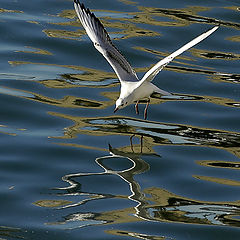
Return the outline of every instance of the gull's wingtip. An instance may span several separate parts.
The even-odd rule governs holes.
[[[85,7],[83,3],[82,3],[78,0],[74,0],[74,5],[79,5],[81,9],[85,9]]]
[[[220,24],[218,24],[212,28],[215,32],[220,26]]]
[[[84,13],[88,15],[93,18],[94,18],[94,20],[98,22],[98,24],[102,25],[98,18],[95,15],[95,14],[90,11],[90,9],[85,7],[85,5],[78,0],[74,0],[74,7],[77,13],[78,11],[79,13],[79,10]],[[102,27],[104,28],[103,25]]]
[[[215,32],[220,26],[220,24],[217,25],[213,27],[209,30],[207,31],[212,33]]]
[[[210,35],[218,29],[220,25],[217,25],[213,27],[208,30],[193,40],[197,40],[196,43],[197,43],[201,41]]]
[[[78,0],[74,0],[74,4],[79,4],[80,2]]]
[[[75,6],[80,6],[81,9],[86,11],[86,9],[83,3],[82,3],[78,0],[74,0],[74,6],[77,7]]]

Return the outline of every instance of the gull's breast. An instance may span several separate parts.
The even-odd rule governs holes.
[[[134,101],[135,101],[146,98],[150,97],[153,92],[155,91],[155,86],[151,83],[147,82],[143,84],[142,85],[135,89],[134,90],[132,94],[134,95]]]

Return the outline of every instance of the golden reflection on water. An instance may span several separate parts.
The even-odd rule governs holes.
[[[185,8],[179,9],[168,9],[160,8],[144,7],[138,5],[137,7],[139,11],[137,12],[130,12],[108,11],[115,17],[104,16],[106,17],[100,17],[101,21],[106,28],[112,28],[121,30],[119,31],[112,31],[108,30],[109,34],[121,35],[118,37],[114,37],[115,40],[135,37],[146,36],[157,36],[161,34],[148,29],[140,28],[137,24],[142,23],[147,24],[151,26],[169,26],[180,27],[187,26],[191,24],[196,22],[210,24],[219,24],[239,28],[240,24],[232,22],[225,22],[211,18],[201,16],[200,13],[213,10],[209,7],[197,6],[189,6]],[[50,37],[54,37],[79,40],[78,38],[83,35],[85,35],[85,32],[82,28],[78,21],[71,21],[76,18],[76,14],[74,10],[65,10],[60,13],[57,16],[71,20],[67,22],[63,22],[49,23],[55,25],[68,26],[68,25],[81,27],[76,31],[63,30],[55,29],[46,29],[42,31]],[[131,16],[131,18],[119,17],[120,14]],[[135,2],[123,1],[126,5],[133,4]],[[94,9],[96,14],[105,10],[100,10]],[[232,8],[228,9],[232,11]],[[166,21],[167,18],[170,21]],[[116,16],[113,14],[116,13]],[[115,21],[119,20],[120,22]]]
[[[127,29],[127,31],[124,31],[127,37],[134,37],[138,36],[138,31],[141,32],[141,28],[139,28],[134,24],[142,23],[150,25],[159,26],[172,26],[177,27],[187,26],[191,24],[196,22],[210,24],[219,24],[239,28],[240,24],[233,22],[226,22],[212,18],[204,17],[199,13],[213,10],[213,7],[195,6],[189,6],[185,8],[177,9],[156,8],[140,6],[137,3],[138,12],[131,12],[107,11],[114,14],[115,13],[125,15],[134,16],[130,18],[118,17],[117,16],[111,17],[99,17],[105,26],[110,28]],[[57,23],[52,23],[50,24],[68,25],[77,24],[72,21],[76,16],[74,10],[63,10],[58,16],[69,19],[71,20],[71,22]],[[238,7],[234,6],[230,7],[222,7],[229,10],[238,11]],[[127,5],[136,5],[134,2],[122,1]],[[94,9],[94,12],[101,12],[105,10],[100,10]],[[122,22],[110,21],[108,20],[114,20],[118,19]],[[134,25],[128,25],[131,21]],[[148,33],[143,30],[143,34]],[[159,34],[153,32],[153,37],[155,34]],[[166,21],[167,18],[170,21]],[[137,31],[134,30],[134,26]],[[154,19],[157,17],[159,19]]]
[[[125,236],[131,237],[135,239],[144,239],[149,240],[147,239],[156,240],[173,240],[173,238],[171,238],[163,236],[159,236],[147,234],[135,232],[128,231],[122,230],[118,230],[115,229],[111,230],[107,230],[106,233],[116,236],[127,237]]]
[[[204,181],[207,181],[216,183],[225,185],[234,186],[238,186],[239,188],[240,184],[240,181],[233,180],[221,178],[212,177],[208,176],[205,176],[193,175],[194,178]]]
[[[227,7],[223,7],[226,9],[234,11],[239,11],[239,6],[231,6]]]
[[[238,147],[240,135],[236,132],[225,131],[215,130],[217,129],[202,128],[188,125],[176,124],[168,124],[157,122],[145,121],[133,118],[123,118],[119,116],[93,118],[80,117],[72,116],[64,114],[52,112],[48,114],[52,115],[70,120],[75,124],[66,128],[65,127],[64,136],[55,138],[62,139],[70,139],[75,138],[79,135],[109,136],[115,135],[124,136],[135,136],[140,138],[143,137],[145,145],[143,143],[143,151],[154,153],[153,149],[154,146],[169,144],[173,145],[204,146],[222,149],[229,152],[239,158],[240,158],[240,152]],[[86,147],[90,146],[86,146],[68,143],[64,143],[65,146]]]
[[[46,50],[44,50],[42,49],[29,46],[26,46],[26,48],[33,49],[32,51],[28,50],[20,50],[22,51],[18,50],[14,52],[16,52],[34,54],[49,55],[53,55],[52,53]]]
[[[160,34],[151,30],[147,30],[139,27],[134,24],[130,23],[129,19],[114,17],[115,18],[108,17],[104,17],[100,19],[102,20],[101,21],[106,28],[116,28],[122,31],[108,31],[110,35],[115,34],[114,40],[132,38],[130,37],[147,36],[156,36]],[[81,27],[80,28],[79,30],[73,31],[54,29],[46,29],[42,31],[50,37],[55,37],[68,39],[79,40],[79,37],[86,34],[78,20],[74,21],[76,22],[70,21],[71,22],[57,23],[50,23],[54,25],[68,26],[68,25]],[[64,10],[63,12],[58,15],[58,16],[69,19],[73,19],[76,18],[76,14],[74,10]],[[108,10],[109,13],[125,14],[127,14],[126,13],[114,11],[110,11]],[[121,22],[114,21],[114,22],[110,21],[113,19],[115,20],[117,19],[121,21]],[[104,10],[102,10],[93,10],[96,12],[100,12]],[[117,37],[118,34],[121,37]]]
[[[233,60],[239,60],[240,58],[240,54],[228,52],[221,52],[219,51],[217,52],[209,50],[199,50],[194,48],[189,51],[195,56],[201,58],[212,59]]]
[[[210,11],[214,8],[209,7],[197,6],[188,6],[188,7],[180,9],[171,9],[157,8],[143,7],[139,7],[139,9],[145,16],[144,20],[148,22],[150,24],[162,26],[187,26],[191,24],[191,23],[195,23],[197,22],[203,24],[201,23],[212,24],[220,24],[224,26],[228,26],[239,29],[240,25],[238,22],[228,22],[213,18],[201,16],[199,13],[203,11]],[[153,18],[148,19],[148,15],[162,17],[170,18],[172,21],[156,21],[155,22]],[[141,19],[142,15],[140,12],[139,16],[140,15],[139,19]],[[144,23],[145,22],[140,20],[140,22]]]
[[[228,37],[227,40],[235,42],[240,42],[240,36],[231,36],[233,37]]]
[[[4,134],[12,136],[16,136],[18,134],[14,133],[8,131],[10,130],[6,127],[8,126],[2,125],[0,125],[0,134]],[[4,129],[5,127],[6,129],[7,130]]]
[[[82,32],[78,30],[79,31],[72,31],[51,29],[46,29],[42,31],[49,37],[60,38],[66,39],[77,40],[79,41],[79,39],[78,39],[80,34],[83,34],[83,30]]]
[[[215,161],[201,160],[203,161],[198,161],[196,162],[202,166],[210,167],[221,168],[236,170],[240,170],[240,162],[232,162],[230,161],[226,162],[222,161]],[[240,157],[240,154],[239,155]]]
[[[138,3],[138,2],[126,0],[118,0],[118,1],[123,3],[127,5],[137,5]]]
[[[45,207],[50,208],[61,207],[72,203],[72,201],[62,200],[39,200],[33,203],[33,204],[40,207]]]
[[[0,13],[23,13],[23,11],[15,10],[11,10],[0,8]]]
[[[139,6],[138,8],[140,11],[139,13],[135,13],[136,15],[136,19],[135,17],[134,22],[139,23],[147,23],[151,25],[162,26],[179,26],[177,27],[188,26],[191,22],[191,20],[199,21],[203,18],[202,16],[196,14],[202,11],[209,11],[212,9],[208,7],[194,6],[190,6],[186,8],[180,9],[165,9],[161,8],[143,7]],[[163,19],[167,18],[171,19],[168,21],[163,21],[155,20],[154,17],[162,17]]]
[[[212,225],[225,225],[226,220],[225,216],[231,214],[239,217],[240,201],[228,202],[211,202],[201,201],[183,197],[169,192],[169,191],[163,189],[152,187],[143,191],[151,196],[147,199],[154,203],[147,208],[152,209],[153,213],[153,218],[160,221],[173,222],[192,223]],[[229,225],[239,224],[239,221],[237,219],[232,221]]]
[[[109,79],[113,79],[116,77],[114,73],[104,72],[106,71],[99,70],[78,66],[61,65],[53,64],[37,63],[21,61],[9,61],[10,65],[16,66],[25,64],[42,65],[65,68],[82,71],[84,73],[78,74],[69,74],[61,79],[42,80],[37,82],[41,83],[47,87],[56,88],[88,87],[100,88],[113,87],[117,85],[116,81],[112,81],[106,84],[100,84],[97,82],[103,82]],[[28,93],[36,97],[34,98],[29,98],[29,99],[46,103],[48,104],[57,105],[64,107],[84,107],[105,108],[114,105],[115,100],[118,98],[118,92],[101,92],[101,95],[108,98],[111,101],[98,101],[86,99],[78,97],[71,96],[67,96],[62,99],[57,99],[46,97],[42,95],[31,92],[24,91],[20,90],[23,92]],[[219,97],[209,96],[186,96],[182,95],[174,99],[163,99],[156,96],[151,99],[151,104],[159,104],[168,101],[200,101],[228,107],[240,107],[240,101],[234,101],[231,99]],[[209,78],[215,81],[225,81],[238,82],[240,76],[235,74],[224,74],[209,70],[201,70],[194,68],[178,67],[170,66],[165,68],[180,73],[196,73],[200,74],[209,75]],[[144,71],[146,68],[139,68],[138,71]],[[87,81],[91,82],[91,85],[87,83]],[[83,84],[85,80],[87,84]],[[95,80],[96,84],[93,84]]]
[[[0,125],[0,134],[5,134],[11,136],[16,136],[20,135],[26,131],[28,129],[18,129],[4,125]]]
[[[0,234],[1,240],[5,240],[6,238],[15,239],[24,239],[25,237],[23,236],[25,231],[23,229],[19,228],[4,226],[0,226]]]

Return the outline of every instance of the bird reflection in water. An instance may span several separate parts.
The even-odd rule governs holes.
[[[146,153],[135,153],[128,148],[122,149],[114,149],[109,143],[109,154],[95,159],[96,164],[104,171],[92,173],[83,173],[69,174],[62,177],[63,181],[67,182],[69,186],[56,189],[68,192],[58,194],[60,195],[76,197],[80,201],[59,207],[59,209],[66,209],[81,206],[92,201],[95,209],[99,207],[101,211],[92,212],[88,210],[81,212],[72,213],[64,217],[64,220],[54,223],[71,229],[94,225],[111,224],[117,224],[141,221],[182,223],[212,225],[224,225],[239,226],[240,205],[235,202],[212,202],[200,201],[179,196],[164,189],[159,188],[156,186],[145,189],[141,189],[141,184],[136,180],[135,176],[141,174],[150,170],[150,165],[141,158],[146,155],[159,158],[160,156],[152,152],[148,154]],[[124,190],[113,182],[117,179],[123,180],[127,184],[130,191],[129,195],[118,194],[114,194],[115,191],[125,191],[125,187]],[[125,203],[122,208],[118,201],[116,210],[114,207],[116,200],[123,200],[128,199],[135,203],[133,208],[131,204],[126,208]],[[109,205],[96,204],[96,200],[112,201]],[[119,163],[126,168],[120,170],[115,165]],[[110,177],[109,185],[104,183]],[[90,177],[91,179],[87,178],[87,182],[83,177]],[[101,187],[98,191],[92,190]],[[99,182],[98,176],[102,178]],[[127,164],[123,161],[127,159]],[[116,183],[120,185],[122,181]],[[109,208],[110,206],[111,210],[105,210]],[[145,238],[149,240],[154,238]],[[87,189],[85,192],[83,188]]]
[[[137,134],[134,134],[130,136],[130,144],[132,152],[134,153],[133,141],[133,137],[137,136],[135,135]],[[143,134],[141,134],[140,137],[140,153],[142,153],[143,147]]]
[[[119,217],[123,217],[122,222],[128,222],[130,217],[133,222],[135,217],[143,219],[148,217],[145,207],[148,203],[139,183],[134,178],[135,175],[140,174],[149,170],[149,164],[141,159],[142,153],[126,152],[121,150],[115,149],[109,144],[109,154],[105,156],[96,158],[95,161],[103,170],[102,172],[92,173],[83,173],[69,174],[62,177],[63,181],[67,182],[69,186],[61,188],[56,188],[56,190],[63,190],[68,192],[60,195],[69,196],[79,196],[84,199],[76,203],[71,203],[65,206],[62,206],[58,209],[65,209],[79,206],[95,200],[114,199],[126,199],[121,195],[115,195],[107,193],[86,192],[82,191],[82,185],[84,181],[83,177],[88,177],[95,178],[98,176],[102,176],[109,177],[116,176],[128,184],[130,193],[126,198],[136,203],[134,212],[131,207],[124,210],[120,209],[113,212],[102,212],[101,214],[89,213],[75,213],[64,217],[65,221],[58,222],[58,224],[66,224],[70,225],[70,228],[82,227],[91,225],[112,223],[116,221],[115,216],[118,215],[122,215],[121,211],[124,211],[124,216]],[[127,168],[120,170],[115,170],[109,165],[114,165],[118,159],[127,159],[131,164],[127,163]],[[153,155],[160,157],[159,155],[153,153],[149,154],[143,154],[146,155]],[[98,186],[97,180],[94,187]],[[105,192],[107,186],[105,186],[103,192]],[[79,182],[80,177],[83,181]],[[101,183],[99,182],[100,186],[103,187]]]

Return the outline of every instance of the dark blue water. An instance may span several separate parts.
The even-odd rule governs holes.
[[[144,104],[140,106],[140,115],[136,115],[132,105],[113,115],[114,105],[119,93],[119,84],[115,74],[103,57],[95,50],[76,17],[72,1],[62,0],[17,1],[2,0],[0,6],[0,147],[0,177],[1,205],[0,239],[152,239],[156,240],[217,239],[238,239],[240,223],[240,133],[239,128],[240,108],[240,53],[240,8],[239,1],[147,1],[107,0],[83,1],[101,20],[106,27],[113,41],[141,76],[155,63],[198,35],[215,25],[220,23],[220,28],[206,40],[180,56],[159,73],[154,82],[159,87],[174,94],[172,98],[161,98],[157,95],[152,97],[147,120],[143,120]]]

